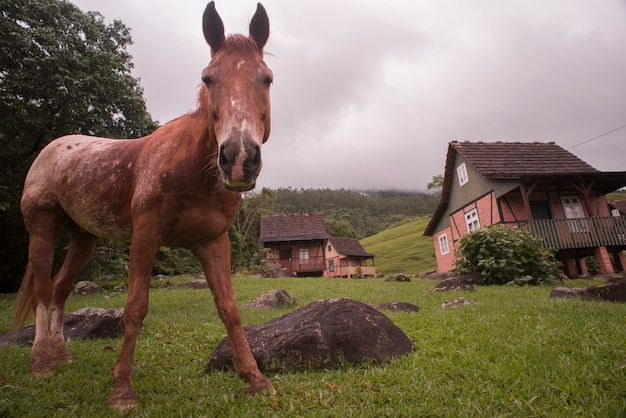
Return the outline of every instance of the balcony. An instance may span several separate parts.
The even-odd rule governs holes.
[[[305,273],[320,272],[324,270],[326,266],[324,257],[311,257],[307,259],[278,259],[266,260],[266,266],[278,269],[284,268],[293,273]]]
[[[554,248],[558,250],[604,247],[617,247],[617,249],[626,249],[626,217],[599,217],[567,219],[535,220],[520,224],[519,229],[530,233],[543,239],[542,245],[547,248]]]

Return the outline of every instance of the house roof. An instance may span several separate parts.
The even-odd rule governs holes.
[[[365,250],[362,246],[357,239],[353,238],[333,237],[328,237],[329,241],[336,251],[343,255],[350,256],[374,257],[374,255],[367,252]]]
[[[445,165],[441,200],[423,234],[429,236],[434,234],[434,229],[448,203],[452,184],[455,156],[458,152],[482,176],[486,178],[528,181],[575,181],[579,180],[594,181],[598,187],[606,193],[617,189],[626,184],[626,172],[601,172],[580,159],[573,154],[552,142],[460,142],[454,141],[449,143]]]
[[[449,146],[460,154],[475,168],[478,173],[487,178],[518,178],[539,175],[600,173],[599,171],[573,154],[552,142],[496,142],[492,143],[482,142],[451,142]]]
[[[325,227],[323,213],[300,213],[295,214],[267,216],[262,217],[259,242],[264,243],[270,242],[289,241],[322,240],[328,238]]]

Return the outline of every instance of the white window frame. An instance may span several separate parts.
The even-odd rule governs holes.
[[[459,184],[461,187],[468,183],[469,179],[465,162],[464,162],[457,167],[457,172]]]
[[[618,209],[612,209],[611,211],[611,215],[614,217],[618,217],[622,216],[620,214],[620,210]]]
[[[477,208],[474,208],[464,214],[467,230],[468,233],[478,229],[480,228],[480,223]]]
[[[561,200],[565,216],[567,220],[568,227],[571,233],[585,233],[589,232],[589,226],[587,222],[582,204],[578,196],[571,195],[569,196],[561,196]]]
[[[300,263],[308,263],[310,259],[310,250],[308,246],[301,246],[299,249],[299,259]]]
[[[440,253],[442,255],[448,254],[450,251],[448,242],[447,233],[442,233],[444,234],[439,235],[438,240],[439,241]]]

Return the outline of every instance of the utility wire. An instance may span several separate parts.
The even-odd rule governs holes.
[[[619,127],[607,132],[579,143],[568,148],[566,150],[570,150],[581,145],[585,144],[598,139],[612,133],[622,129],[626,127],[626,125],[623,125]]]

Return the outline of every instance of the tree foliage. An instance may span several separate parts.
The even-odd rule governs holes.
[[[559,277],[559,263],[555,260],[553,250],[542,248],[540,238],[533,236],[527,232],[505,227],[499,224],[476,230],[462,237],[459,242],[459,246],[455,251],[456,272],[460,274],[479,272],[483,277],[486,284],[537,284],[554,281]]]
[[[54,138],[67,134],[77,133],[118,138],[130,138],[142,136],[153,131],[158,126],[147,113],[139,80],[131,75],[133,65],[127,48],[132,42],[129,28],[119,21],[106,25],[102,16],[92,12],[84,13],[74,5],[64,0],[0,0],[0,150],[0,211],[4,211],[0,219],[1,242],[0,255],[4,260],[0,267],[2,277],[10,277],[14,287],[22,274],[26,260],[26,236],[19,211],[19,201],[24,178],[31,163],[40,150]]]

